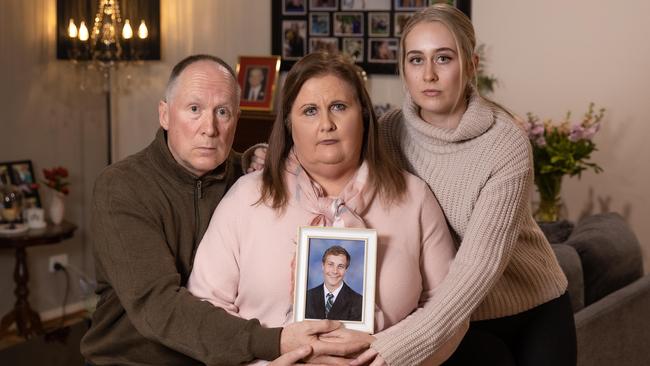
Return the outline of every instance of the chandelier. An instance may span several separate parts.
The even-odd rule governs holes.
[[[160,59],[160,35],[159,28],[160,0],[57,0],[57,58],[72,60],[80,71],[82,79],[80,88],[86,91],[86,70],[99,70],[103,77],[102,89],[106,100],[107,142],[107,162],[111,165],[113,158],[113,125],[112,114],[113,70],[117,69],[118,65],[136,61]],[[139,23],[135,33],[132,21]],[[127,70],[126,80],[130,83],[131,77]],[[153,29],[149,28],[148,20],[153,22]],[[120,89],[118,79],[116,90]],[[120,6],[125,4],[126,10]],[[125,12],[128,16],[124,17]]]
[[[67,31],[71,46],[68,51],[70,58],[76,61],[95,61],[104,67],[112,65],[115,61],[127,61],[140,59],[147,50],[143,41],[148,38],[149,32],[145,20],[141,18],[137,33],[137,39],[135,39],[130,19],[122,19],[118,0],[98,0],[98,9],[93,21],[92,30],[90,34],[85,21],[81,19],[78,28],[73,18],[69,19]]]

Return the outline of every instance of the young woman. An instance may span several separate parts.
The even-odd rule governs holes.
[[[424,309],[402,322],[401,327],[380,333],[370,349],[357,359],[357,364],[377,356],[372,364],[408,365],[416,364],[438,349],[469,316],[472,320],[469,331],[448,364],[576,365],[575,327],[567,291],[567,281],[547,241],[530,214],[529,197],[534,182],[531,149],[527,136],[510,113],[498,105],[480,96],[475,87],[477,58],[474,30],[470,20],[455,7],[438,3],[414,15],[403,30],[400,47],[400,73],[408,92],[402,108],[385,115],[380,123],[380,137],[407,170],[426,181],[440,203],[458,245],[458,251],[448,274]]]

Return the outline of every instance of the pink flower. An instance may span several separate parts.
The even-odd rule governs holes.
[[[571,129],[570,131],[569,138],[570,141],[575,142],[580,140],[584,138],[584,134],[585,130],[582,125],[578,124],[574,124]]]
[[[583,134],[583,138],[587,140],[591,140],[598,131],[600,127],[600,123],[595,123],[597,124],[594,124],[585,130]]]

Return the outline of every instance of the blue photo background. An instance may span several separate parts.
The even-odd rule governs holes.
[[[307,289],[310,289],[323,283],[322,262],[322,256],[326,249],[335,245],[339,245],[346,249],[350,255],[350,265],[344,277],[344,282],[359,294],[363,295],[364,258],[365,248],[365,242],[362,240],[348,240],[316,238],[310,238],[309,259],[309,270],[307,282]]]

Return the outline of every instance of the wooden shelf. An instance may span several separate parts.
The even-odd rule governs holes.
[[[242,111],[237,127],[233,144],[233,149],[239,152],[243,152],[249,147],[261,142],[267,142],[276,116],[275,112],[246,111]]]

